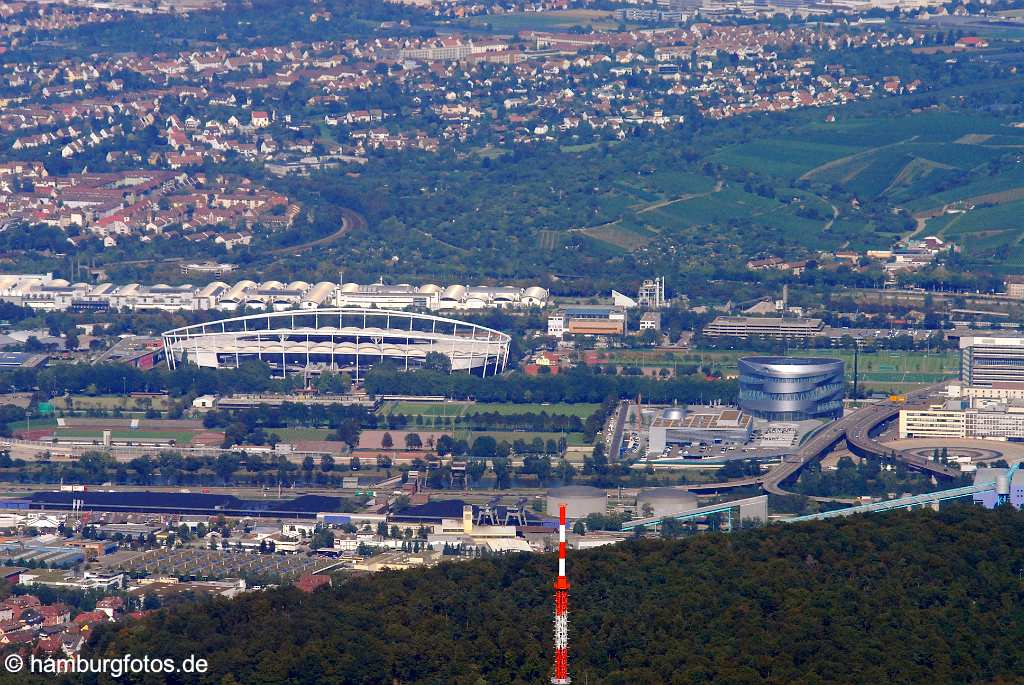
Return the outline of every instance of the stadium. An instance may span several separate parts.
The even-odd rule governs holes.
[[[330,369],[349,372],[358,380],[366,369],[386,359],[404,370],[421,366],[429,352],[441,353],[450,359],[452,369],[488,376],[502,373],[508,361],[510,338],[507,334],[475,324],[424,314],[396,311],[378,311],[359,308],[323,308],[312,310],[277,311],[224,319],[182,327],[165,332],[162,337],[168,366],[172,369],[187,363],[208,368],[236,368],[247,360],[262,360],[282,375],[314,369]]]

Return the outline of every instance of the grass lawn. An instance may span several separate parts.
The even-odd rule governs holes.
[[[141,400],[150,399],[152,409],[163,410],[167,409],[167,398],[162,396],[145,398],[127,397],[120,395],[99,395],[95,396],[81,395],[71,395],[72,409],[79,410],[92,408],[110,410],[117,408],[143,411],[147,408]],[[64,397],[55,397],[51,401],[55,409],[68,410],[67,402]]]
[[[467,413],[489,413],[496,412],[503,415],[545,412],[550,415],[556,415],[577,416],[584,420],[600,408],[599,404],[578,403],[580,404],[558,403],[547,404],[533,403],[516,404],[508,403],[475,403],[468,408]]]
[[[883,384],[902,383],[919,385],[933,383],[955,377],[959,372],[959,353],[949,350],[929,353],[923,352],[882,351],[871,353],[861,353],[859,360],[859,376],[861,381],[870,384]],[[758,353],[731,351],[690,352],[685,358],[688,362],[711,362],[727,374],[735,374],[737,370],[736,358],[753,355]],[[792,350],[791,354],[803,356],[837,358],[844,360],[847,380],[853,381],[853,352],[848,350]]]
[[[415,402],[394,401],[383,404],[379,414],[386,416],[394,414],[413,416],[418,415],[428,417],[449,417],[460,416],[464,414],[469,403],[465,402]]]
[[[57,425],[56,419],[51,417],[52,418],[45,418],[33,419],[29,421],[14,422],[8,425],[11,431],[26,430],[30,429],[35,430],[45,428],[56,427]]]

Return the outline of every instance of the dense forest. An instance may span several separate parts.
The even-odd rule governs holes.
[[[570,555],[571,667],[575,682],[616,685],[647,683],[715,684],[1016,683],[1024,669],[1024,624],[1019,620],[1024,562],[1024,513],[960,507],[938,512],[898,513],[695,537],[684,541],[642,540]],[[311,596],[289,588],[256,593],[232,601],[214,600],[162,611],[137,624],[101,630],[89,646],[89,656],[145,655],[182,658],[193,653],[209,659],[212,671],[202,679],[172,678],[165,682],[245,683],[249,685],[292,683],[449,683],[458,685],[546,683],[550,658],[551,583],[555,565],[552,555],[519,555],[355,578]],[[144,682],[139,676],[121,682]]]

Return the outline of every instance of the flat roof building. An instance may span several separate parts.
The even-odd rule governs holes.
[[[627,327],[626,309],[622,306],[612,305],[575,305],[564,308],[548,317],[548,335],[560,338],[565,333],[584,335],[624,335]]]
[[[751,416],[735,408],[723,407],[668,407],[653,419],[649,431],[648,454],[658,454],[673,445],[694,443],[721,443],[744,444],[750,441],[753,428],[753,420]]]
[[[962,336],[960,340],[961,358],[961,380],[966,386],[989,388],[999,385],[1003,387],[1011,387],[1015,384],[1024,388],[1024,337],[998,337]]]
[[[961,438],[1012,441],[1024,440],[1024,406],[976,398],[972,400],[953,400],[940,405],[934,405],[924,408],[908,408],[900,410],[899,425],[900,439],[915,438]]]
[[[944,405],[938,405],[927,408],[913,409],[901,409],[899,416],[899,434],[901,439],[914,438],[943,438],[962,439],[967,437],[966,422],[966,415],[962,410]]]
[[[734,337],[809,338],[821,335],[824,328],[823,320],[817,319],[766,317],[719,316],[702,331],[706,337]]]

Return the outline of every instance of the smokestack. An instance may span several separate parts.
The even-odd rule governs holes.
[[[554,585],[555,593],[554,642],[555,655],[554,664],[554,674],[550,681],[552,685],[568,685],[571,681],[568,674],[568,592],[570,587],[566,575],[566,504],[560,504],[559,511],[560,522],[559,529],[559,555],[558,576]]]

